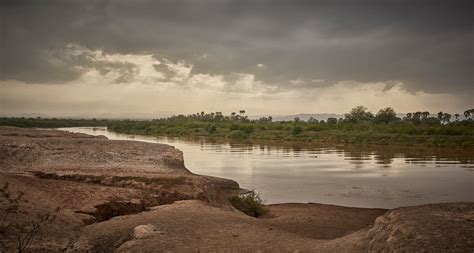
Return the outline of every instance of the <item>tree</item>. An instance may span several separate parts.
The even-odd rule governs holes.
[[[374,119],[375,122],[380,123],[388,123],[393,121],[397,121],[399,118],[397,117],[395,112],[393,108],[389,107],[386,107],[386,108],[379,110]]]
[[[299,117],[296,117],[294,118],[294,122],[297,122],[295,123],[300,122],[300,118]]]
[[[220,120],[224,119],[224,117],[222,113],[223,112],[216,112],[215,115],[215,120],[218,121],[222,121]]]
[[[240,110],[239,113],[242,117],[245,113],[245,110]]]
[[[339,121],[335,118],[331,117],[327,119],[327,123],[330,124],[337,124],[338,122]]]
[[[318,120],[311,116],[308,120],[308,123],[318,123]]]
[[[367,108],[363,106],[357,106],[353,108],[352,108],[350,112],[345,114],[345,120],[350,122],[357,123],[367,121],[371,121],[374,117],[372,113],[371,112],[367,112]]]
[[[458,120],[458,119],[460,115],[457,113],[455,114],[454,115],[456,120]]]
[[[412,120],[418,122],[420,122],[422,117],[422,112],[416,111],[418,112],[413,113],[413,115]]]
[[[474,109],[469,109],[468,111],[467,109],[464,113],[465,118],[467,119],[473,116],[474,114]]]
[[[442,118],[444,122],[448,123],[449,121],[450,123],[451,116],[452,115],[448,113],[444,113]]]
[[[438,112],[437,116],[440,121],[443,121],[443,117],[444,113],[440,111],[441,112]]]
[[[269,117],[261,117],[256,121],[264,123],[269,122],[271,122],[272,119],[271,116]]]
[[[470,117],[470,113],[469,110],[465,110],[467,111],[464,111],[464,115],[466,119]]]
[[[425,119],[431,114],[427,111],[423,111],[425,112],[422,112],[422,118]]]

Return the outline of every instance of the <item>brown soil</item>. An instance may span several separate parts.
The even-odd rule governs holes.
[[[37,214],[54,213],[57,217],[52,223],[44,226],[29,248],[41,251],[92,252],[258,252],[375,252],[450,251],[471,252],[474,247],[474,203],[449,203],[400,208],[389,211],[381,209],[356,208],[317,204],[279,204],[266,206],[269,211],[263,218],[252,218],[232,208],[226,199],[239,190],[238,184],[231,180],[192,174],[185,168],[181,151],[166,145],[126,141],[112,141],[105,138],[52,130],[46,130],[0,127],[0,186],[8,182],[10,192],[24,192],[27,203],[22,203],[20,208],[28,213],[16,216],[14,222],[28,221]],[[15,237],[0,234],[0,242],[5,244],[8,250],[13,248]]]

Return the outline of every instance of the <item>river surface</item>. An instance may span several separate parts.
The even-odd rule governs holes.
[[[188,169],[195,173],[232,179],[238,182],[242,188],[255,189],[267,203],[304,202],[311,202],[359,207],[372,207],[389,208],[438,202],[474,201],[474,151],[464,150],[395,147],[389,146],[308,146],[264,144],[254,144],[219,142],[203,139],[195,139],[145,136],[115,133],[104,128],[60,128],[63,130],[94,135],[102,135],[114,140],[129,140],[160,143],[171,145],[183,151],[185,164]]]

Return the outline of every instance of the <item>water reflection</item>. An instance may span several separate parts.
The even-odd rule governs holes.
[[[236,143],[223,142],[217,143],[215,141],[202,139],[194,139],[180,138],[180,139],[165,137],[159,137],[155,139],[164,143],[175,143],[186,142],[191,143],[197,141],[199,142],[201,151],[210,152],[226,152],[244,154],[249,154],[263,156],[269,156],[267,155],[286,157],[307,157],[318,158],[318,156],[331,155],[340,157],[357,167],[363,167],[363,164],[374,162],[382,167],[389,167],[397,159],[402,159],[405,163],[414,164],[442,164],[446,165],[453,164],[473,164],[472,153],[461,150],[449,150],[424,148],[422,151],[420,148],[410,148],[404,147],[388,149],[374,146],[339,146],[312,148],[307,148],[303,146],[275,146],[266,144]]]
[[[198,138],[182,138],[139,136],[113,133],[103,128],[69,128],[66,130],[96,135],[103,135],[111,139],[121,139],[170,144],[183,151],[187,168],[196,173],[234,179],[244,188],[260,190],[267,203],[290,202],[314,202],[365,207],[382,207],[389,208],[435,202],[458,201],[474,201],[474,155],[472,150],[437,149],[378,146],[333,145],[329,146],[300,145],[270,142],[253,143],[227,142]]]

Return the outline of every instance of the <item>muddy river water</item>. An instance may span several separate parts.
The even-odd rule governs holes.
[[[63,128],[62,130],[84,133],[92,135],[102,135],[115,140],[130,140],[161,143],[171,145],[183,151],[186,168],[195,173],[233,179],[239,183],[241,187],[258,191],[266,203],[301,202],[311,202],[359,207],[375,207],[388,208],[437,202],[474,201],[474,151],[461,149],[441,149],[382,146],[309,146],[241,143],[219,142],[203,139],[195,139],[145,136],[115,133],[104,128]]]

